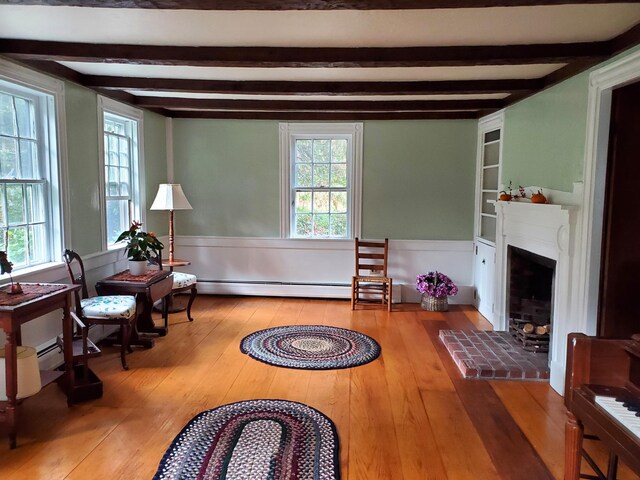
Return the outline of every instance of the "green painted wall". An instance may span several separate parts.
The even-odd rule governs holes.
[[[65,97],[69,186],[71,237],[69,244],[80,254],[87,254],[101,251],[101,238],[99,198],[98,124],[97,105],[97,95],[92,91],[66,81],[65,86]]]
[[[279,186],[278,123],[270,121],[174,119],[174,176],[176,183],[182,184],[184,192],[194,209],[190,211],[180,211],[175,214],[176,230],[183,235],[267,237],[279,237]]]
[[[364,124],[363,197],[362,235],[370,238],[467,240],[472,238],[476,136],[477,125],[476,121],[371,121]],[[174,119],[174,157],[176,182],[181,183],[194,209],[176,213],[176,227],[182,235],[269,237],[279,237],[279,211],[280,207],[278,121],[237,121],[186,119]]]
[[[569,192],[573,190],[573,182],[583,181],[584,156],[585,152],[589,73],[640,50],[640,45],[625,52],[555,86],[505,109],[502,182],[507,185],[510,180],[516,185],[536,185]]]
[[[535,185],[569,192],[573,190],[573,182],[582,180],[585,142],[588,93],[588,72],[585,72],[526,100],[507,108],[505,112],[502,181],[505,185],[512,181],[514,185]]]
[[[363,208],[362,233],[365,238],[420,239],[439,240],[469,240],[473,238],[475,169],[477,124],[476,120],[449,121],[365,121],[364,132],[363,192]]]
[[[143,227],[148,231],[154,232],[159,236],[168,234],[168,212],[162,211],[150,211],[149,208],[152,204],[158,189],[159,183],[167,183],[166,146],[166,136],[165,117],[145,110],[143,119],[144,135],[145,166],[146,204],[146,225]]]
[[[66,244],[82,255],[90,254],[101,251],[101,243],[99,182],[97,93],[72,83],[65,82],[65,101],[67,140],[69,197],[71,210],[69,215],[70,221],[71,237]],[[158,183],[165,182],[167,177],[164,117],[153,113],[145,112],[143,122],[144,128],[145,174],[147,209],[151,204],[156,193]],[[167,228],[166,212],[148,212],[146,229],[154,229],[160,234],[166,234]]]

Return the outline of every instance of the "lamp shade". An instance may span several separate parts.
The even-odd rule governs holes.
[[[17,346],[17,399],[28,397],[40,391],[41,387],[41,380],[36,350],[32,347],[22,346]],[[0,348],[0,401],[7,401],[6,388],[5,365],[5,348]]]
[[[154,201],[149,210],[188,210],[193,208],[185,196],[180,184],[160,184]]]

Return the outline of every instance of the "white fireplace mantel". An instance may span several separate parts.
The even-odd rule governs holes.
[[[574,239],[579,207],[547,204],[535,204],[528,202],[504,202],[498,201],[495,205],[497,216],[495,312],[495,329],[504,331],[508,329],[507,306],[508,265],[507,254],[509,245],[523,249],[556,261],[553,297],[551,346],[550,350],[551,386],[562,394],[566,359],[566,339],[568,333],[575,330],[570,310],[571,305]]]

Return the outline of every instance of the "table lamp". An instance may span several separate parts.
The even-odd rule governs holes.
[[[154,201],[149,210],[169,210],[169,262],[174,262],[174,218],[173,214],[174,210],[189,210],[193,208],[185,196],[180,184],[160,184]]]
[[[18,346],[16,351],[17,363],[17,399],[22,399],[35,394],[41,390],[41,380],[38,360],[35,348],[24,346]],[[5,364],[5,348],[0,348],[0,401],[7,401],[6,389]]]

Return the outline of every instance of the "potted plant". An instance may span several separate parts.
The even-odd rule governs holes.
[[[158,256],[164,246],[157,238],[153,232],[146,232],[141,230],[141,223],[134,221],[129,229],[122,232],[116,242],[126,241],[125,252],[129,260],[129,269],[132,275],[142,275],[146,272],[147,262],[153,256]]]
[[[418,275],[416,279],[416,288],[418,292],[422,293],[422,298],[421,305],[423,309],[431,311],[448,311],[448,296],[455,296],[458,292],[458,288],[452,280],[447,276],[437,271],[433,271],[426,274]]]

